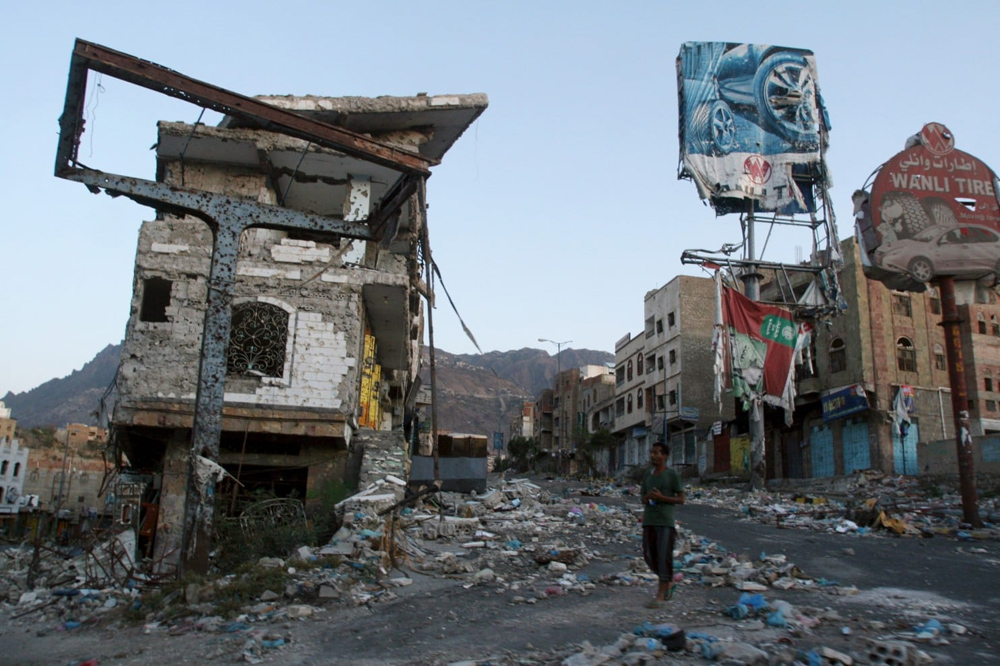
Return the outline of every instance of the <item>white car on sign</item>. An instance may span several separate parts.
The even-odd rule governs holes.
[[[974,225],[945,226],[934,225],[909,238],[899,239],[885,246],[884,251],[876,253],[877,263],[885,269],[908,273],[920,282],[928,282],[937,276],[951,276],[971,278],[983,277],[1000,269],[1000,232],[992,228]]]

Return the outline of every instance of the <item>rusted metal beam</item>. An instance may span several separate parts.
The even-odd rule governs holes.
[[[75,169],[70,173],[64,174],[64,178],[80,182],[92,189],[103,189],[112,196],[124,196],[140,204],[161,210],[186,215],[193,215],[211,222],[224,216],[239,219],[241,230],[255,226],[287,230],[291,229],[327,232],[361,240],[374,240],[374,235],[368,223],[345,221],[341,219],[277,206],[262,204],[245,199],[193,189],[182,188],[148,180],[106,173],[90,169]]]
[[[151,90],[195,104],[202,107],[259,124],[262,128],[295,137],[409,174],[430,176],[429,168],[438,161],[376,141],[355,133],[192,78],[154,63],[77,38],[74,48],[69,83],[67,100],[61,124],[63,130],[59,154],[66,155],[69,151],[61,144],[74,136],[77,143],[82,129],[82,122],[74,122],[73,118],[80,118],[86,83],[86,70],[96,71]],[[57,164],[57,173],[67,164]],[[65,132],[75,124],[75,132]]]

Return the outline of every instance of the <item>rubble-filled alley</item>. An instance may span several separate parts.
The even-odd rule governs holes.
[[[420,497],[405,494],[402,481],[390,475],[337,505],[340,528],[324,546],[294,546],[284,558],[267,557],[226,575],[170,581],[151,580],[127,557],[129,532],[73,548],[9,547],[2,555],[3,653],[16,664],[91,664],[222,663],[619,664],[687,662],[743,664],[984,663],[998,625],[995,612],[971,599],[926,590],[914,580],[886,580],[879,587],[865,588],[803,565],[787,554],[802,545],[826,550],[826,555],[879,569],[879,558],[905,558],[904,548],[932,545],[940,563],[984,586],[1000,560],[995,529],[960,530],[948,490],[868,474],[842,480],[840,487],[765,494],[711,486],[689,486],[675,558],[679,592],[662,610],[644,608],[656,582],[639,555],[638,504],[632,484],[494,478],[486,494],[430,493]],[[749,554],[739,535],[753,529],[768,548]],[[699,535],[693,524],[711,515],[704,527],[727,535],[716,542]],[[982,500],[987,519],[996,518],[996,498]]]

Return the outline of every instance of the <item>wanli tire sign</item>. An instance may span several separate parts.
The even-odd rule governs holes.
[[[854,194],[855,211],[867,275],[897,289],[924,291],[926,283],[944,275],[964,279],[984,279],[994,284],[1000,271],[1000,202],[997,197],[998,185],[996,174],[980,160],[956,148],[953,134],[941,123],[930,123],[906,143],[908,147],[884,164],[875,179],[870,192],[859,191]]]

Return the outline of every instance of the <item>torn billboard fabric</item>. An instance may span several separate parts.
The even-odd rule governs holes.
[[[791,312],[782,308],[752,301],[732,288],[722,287],[721,293],[723,322],[722,333],[728,339],[722,350],[727,354],[727,388],[746,405],[759,400],[786,409],[786,415],[790,415],[794,404],[794,385],[792,369],[801,340],[809,340],[809,330],[795,324]]]
[[[715,42],[688,42],[682,45],[677,61],[681,171],[678,177],[693,179],[702,199],[708,199],[718,214],[747,211],[747,198],[757,211],[790,214],[816,212],[816,203],[812,186],[823,176],[822,155],[829,125],[818,88],[815,61],[812,51],[774,46]]]
[[[898,389],[893,401],[893,408],[890,415],[893,423],[893,433],[902,439],[906,438],[911,422],[911,415],[915,410],[914,390],[912,386],[906,385],[901,385]]]

